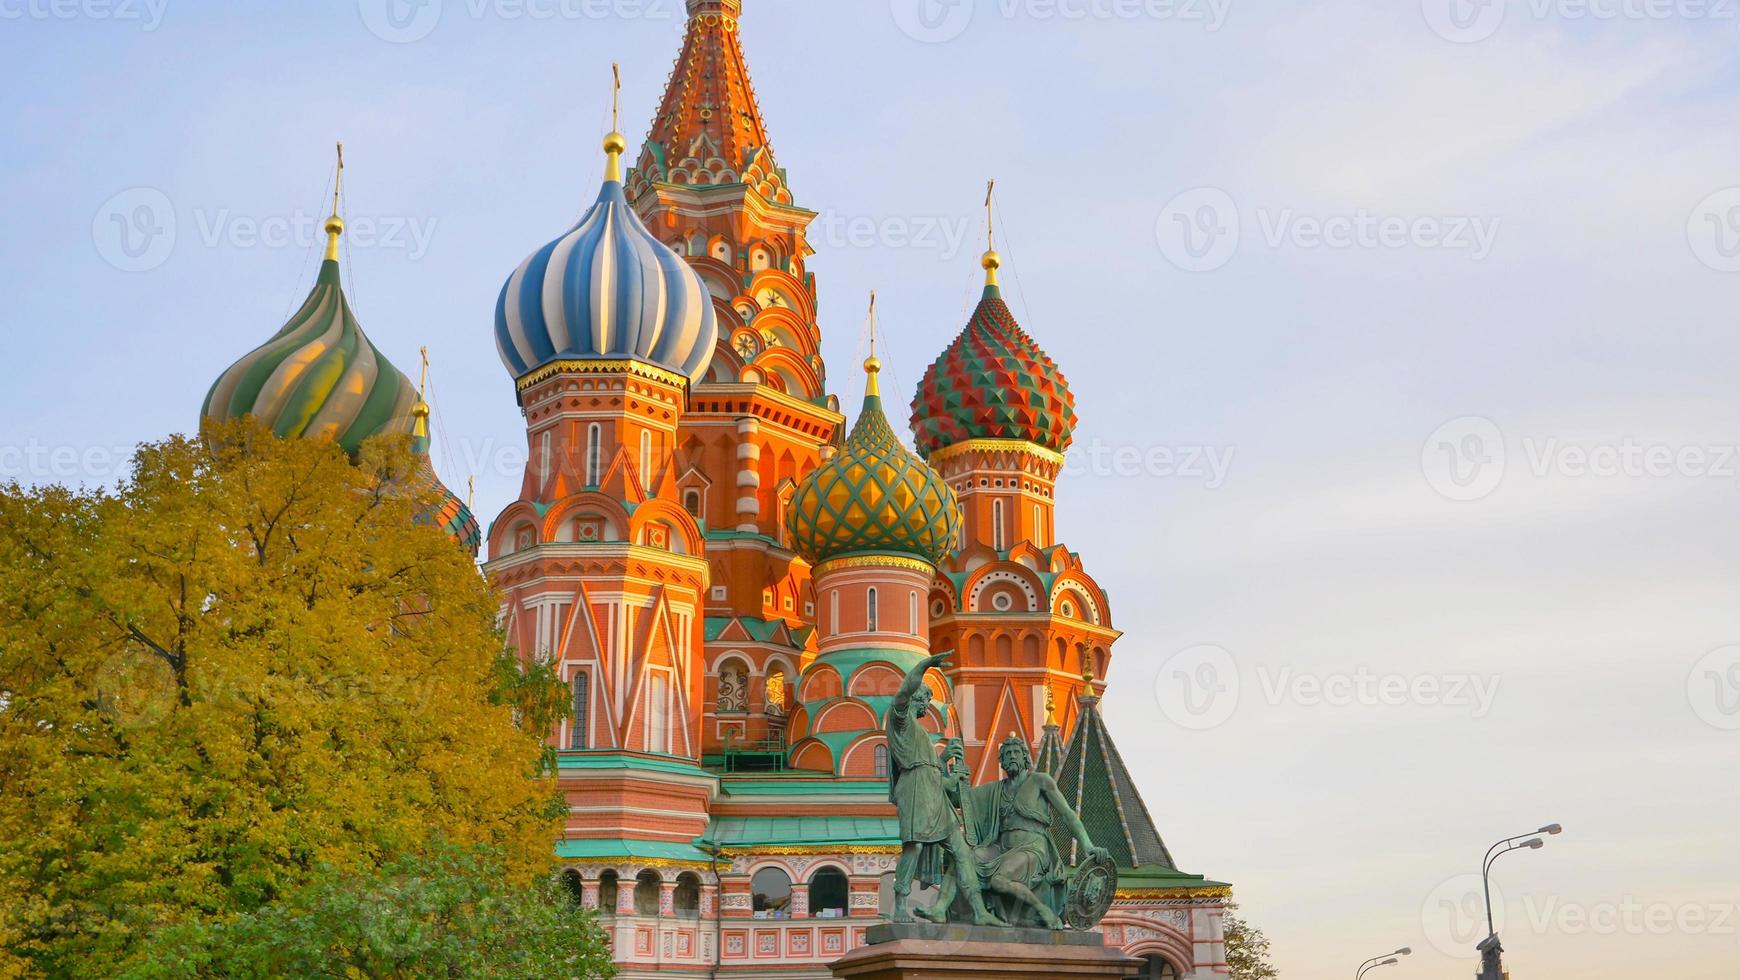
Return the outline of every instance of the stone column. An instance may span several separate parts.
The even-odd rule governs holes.
[[[670,917],[675,914],[674,901],[674,893],[677,886],[675,882],[670,880],[663,880],[661,884],[659,908],[661,916]]]
[[[582,881],[582,905],[584,909],[597,910],[599,903],[599,887],[596,879]]]
[[[636,880],[630,876],[619,876],[617,903],[617,914],[622,915],[631,915],[635,913],[634,895]]]
[[[809,901],[808,884],[800,883],[793,883],[790,906],[792,918],[805,918],[809,916]]]

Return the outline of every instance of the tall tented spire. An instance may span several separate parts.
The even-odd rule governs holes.
[[[783,189],[783,180],[776,178],[768,137],[751,81],[739,37],[740,0],[687,0],[688,21],[684,43],[651,126],[637,169],[650,181],[702,185],[774,183]],[[765,196],[776,200],[776,194],[763,192]]]
[[[1144,803],[1103,720],[1090,676],[1080,701],[1078,724],[1054,778],[1071,806],[1079,812],[1093,842],[1108,849],[1119,868],[1153,868],[1176,869],[1176,865]],[[1057,840],[1061,852],[1072,862],[1078,860],[1075,842],[1065,835]]]

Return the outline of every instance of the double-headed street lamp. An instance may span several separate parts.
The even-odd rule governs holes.
[[[1356,973],[1356,980],[1360,980],[1369,971],[1380,967],[1397,963],[1400,957],[1411,955],[1411,947],[1403,947],[1391,953],[1381,954],[1366,961],[1360,967]]]
[[[1482,965],[1477,980],[1503,980],[1504,975],[1501,961],[1502,947],[1496,934],[1491,900],[1490,871],[1498,857],[1515,850],[1527,849],[1534,850],[1544,846],[1546,836],[1559,835],[1562,831],[1562,825],[1554,823],[1532,832],[1511,837],[1498,841],[1488,851],[1483,861],[1482,877],[1489,931],[1487,936],[1476,948],[1481,953]]]

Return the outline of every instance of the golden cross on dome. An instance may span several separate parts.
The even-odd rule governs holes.
[[[621,178],[620,156],[626,150],[626,140],[619,130],[620,91],[621,87],[619,64],[613,62],[612,123],[611,130],[603,139],[603,148],[607,156],[605,180],[619,182]]]
[[[427,346],[422,346],[420,350],[421,362],[421,375],[418,390],[419,399],[423,400],[429,376],[430,365],[429,350]]]
[[[328,237],[325,260],[338,261],[338,242],[345,225],[339,215],[343,165],[342,142],[336,143],[337,162],[335,176],[332,213],[324,225],[324,230]]]
[[[982,258],[981,264],[986,273],[986,286],[998,286],[998,269],[1001,263],[1000,257],[994,247],[994,193],[995,179],[990,179],[987,184],[985,207],[987,219],[987,249]]]
[[[875,353],[876,339],[875,310],[876,294],[871,289],[868,312],[870,340],[869,341],[870,352],[864,363],[864,368],[867,374],[866,397],[880,396],[878,376],[881,364]]]

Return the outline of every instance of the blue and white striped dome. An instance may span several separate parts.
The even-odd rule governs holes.
[[[621,181],[607,179],[596,202],[570,231],[530,255],[506,281],[496,308],[496,337],[502,360],[517,379],[552,361],[568,359],[634,359],[698,380],[704,375],[715,351],[718,329],[713,303],[699,275],[648,230],[627,202]]]

